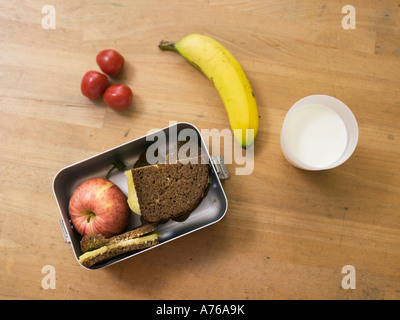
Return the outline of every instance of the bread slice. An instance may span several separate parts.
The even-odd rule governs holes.
[[[126,172],[128,180],[128,203],[132,211],[142,216],[142,220],[146,222],[155,224],[165,222],[171,219],[180,217],[193,211],[203,198],[209,181],[209,168],[208,164],[194,163],[189,162],[184,164],[179,161],[175,163],[167,163],[135,168]]]
[[[135,229],[124,233],[110,238],[105,238],[102,234],[90,235],[86,235],[81,239],[80,244],[82,252],[86,252],[94,250],[106,245],[119,242],[119,241],[128,239],[137,238],[141,236],[149,233],[155,230],[157,226],[153,224],[146,224]]]
[[[79,258],[79,262],[84,266],[89,268],[90,267],[101,262],[130,251],[142,249],[150,247],[158,244],[158,238],[159,234],[156,232],[136,238],[131,238],[125,239],[102,246],[99,248],[83,253]]]

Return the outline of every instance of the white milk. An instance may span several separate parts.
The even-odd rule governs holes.
[[[329,108],[322,105],[310,104],[293,111],[286,120],[284,135],[287,147],[293,155],[301,161],[313,167],[325,167],[337,161],[345,151],[347,142],[347,129],[341,117]]]

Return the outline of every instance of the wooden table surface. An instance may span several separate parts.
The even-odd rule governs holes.
[[[125,1],[120,0],[50,1],[56,12],[55,29],[46,29],[42,26],[44,2],[25,0],[0,3],[0,299],[400,299],[400,2],[392,0],[323,1],[261,0],[257,1],[231,0],[163,1],[159,0]],[[252,175],[235,175],[236,163],[227,166],[233,176],[222,183],[230,205],[225,217],[218,223],[132,258],[97,271],[86,270],[77,263],[70,245],[64,242],[59,224],[60,214],[52,190],[53,178],[58,171],[66,166],[147,134],[150,129],[167,127],[171,121],[189,122],[201,129],[229,129],[228,118],[219,95],[208,79],[174,52],[163,52],[157,47],[160,40],[176,41],[191,33],[201,33],[211,36],[227,47],[240,62],[253,87],[261,117],[259,131],[255,144],[255,166]],[[280,131],[286,112],[297,100],[312,94],[325,94],[337,97],[350,107],[357,119],[359,127],[359,143],[353,155],[345,164],[329,171],[307,172],[294,168],[283,159],[280,147]],[[122,112],[114,111],[101,102],[88,101],[80,92],[80,80],[87,70],[99,70],[95,60],[96,54],[107,47],[121,51],[126,60],[125,70],[117,79],[129,85],[135,94],[131,108]],[[342,6],[352,4],[356,11],[356,29],[344,29]],[[345,289],[342,284],[352,273],[342,273],[342,267],[351,265],[355,271],[355,289]],[[48,286],[46,266],[51,266],[55,272],[55,289]]]

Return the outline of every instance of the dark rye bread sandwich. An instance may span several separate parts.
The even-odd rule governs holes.
[[[113,244],[117,243],[123,240],[137,238],[149,233],[156,229],[156,225],[151,224],[147,224],[139,227],[133,230],[108,238],[101,234],[86,235],[81,239],[80,244],[82,252],[86,252],[94,250],[106,245]]]
[[[153,232],[156,228],[156,226],[151,224],[139,227],[134,230],[115,236],[111,238],[105,238],[102,234],[84,236],[80,243],[83,254],[79,258],[79,262],[84,266],[89,268],[96,264],[110,259],[124,253],[136,250],[139,250],[151,247],[159,243],[158,238],[160,233]]]
[[[162,163],[135,168],[125,172],[128,180],[128,204],[133,212],[140,215],[143,221],[154,224],[166,222],[170,219],[178,220],[194,210],[204,197],[209,181],[209,165],[200,163],[187,161],[183,162],[178,161],[175,163]]]

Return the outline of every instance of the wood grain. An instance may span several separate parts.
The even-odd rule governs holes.
[[[400,2],[391,0],[380,1],[360,0],[351,3],[356,9],[356,30],[344,30],[341,25],[343,1],[252,1],[248,0],[216,1],[165,1],[157,0],[135,1],[51,1],[56,10],[56,29],[42,29],[42,3],[28,0],[0,3],[0,299],[386,299],[400,299]],[[223,183],[229,202],[228,212],[221,222],[160,247],[102,270],[89,272],[78,265],[69,244],[63,241],[58,221],[60,217],[52,191],[53,176],[63,167],[146,134],[150,129],[166,127],[170,121],[187,121],[202,129],[229,128],[226,112],[215,89],[205,77],[176,53],[160,51],[157,46],[160,40],[176,41],[193,32],[210,35],[228,48],[240,62],[253,87],[261,116],[259,133],[255,143],[255,170],[248,176],[233,175]],[[337,168],[322,172],[307,172],[296,169],[285,161],[280,150],[280,131],[286,112],[300,98],[317,93],[335,96],[350,106],[358,121],[360,134],[358,147],[349,161]],[[126,67],[116,80],[129,84],[135,93],[133,104],[127,111],[115,112],[100,102],[90,102],[80,94],[80,79],[87,70],[98,70],[95,55],[104,48],[113,48],[125,55]],[[353,265],[356,270],[356,290],[346,290],[341,287],[343,265]],[[43,289],[41,268],[46,265],[54,266],[56,271],[56,289]],[[237,165],[232,164],[227,166],[232,174]]]

